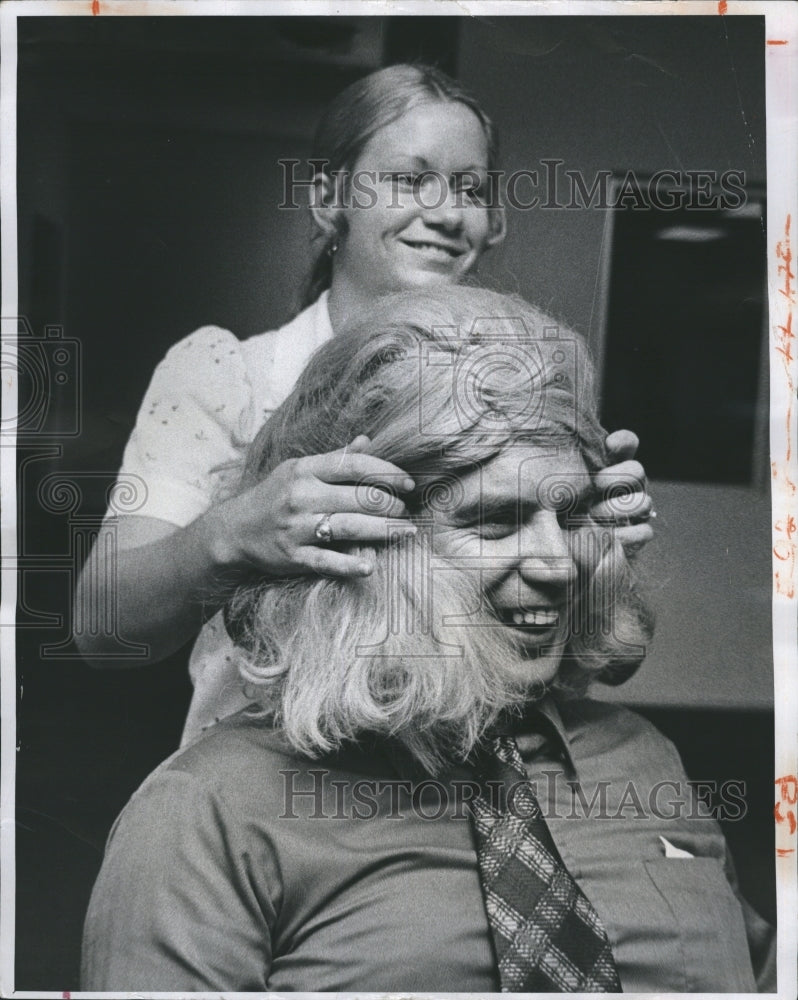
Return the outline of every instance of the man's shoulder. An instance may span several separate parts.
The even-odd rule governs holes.
[[[571,724],[577,726],[609,726],[613,728],[621,728],[630,732],[654,735],[664,739],[654,725],[641,714],[623,705],[589,698],[557,700],[557,708],[565,724]]]
[[[189,779],[210,797],[222,799],[234,810],[250,812],[250,804],[257,802],[267,809],[276,804],[281,791],[280,773],[303,764],[292,752],[280,735],[269,723],[248,709],[207,729],[199,737],[166,760],[149,780],[172,779],[179,775]]]
[[[290,746],[285,736],[252,706],[210,727],[202,735],[169,758],[149,777],[137,794],[151,797],[154,790],[167,795],[169,788],[195,802],[201,802],[257,829],[274,829],[274,822],[293,810],[291,803],[301,799],[302,807],[314,811],[317,796],[330,797],[329,809],[336,810],[336,783],[374,782],[397,777],[390,746],[376,741],[365,749],[357,743],[348,744],[315,759],[302,755]]]
[[[164,765],[170,769],[189,771],[209,778],[218,774],[222,775],[232,768],[238,769],[251,765],[262,768],[272,762],[278,766],[296,758],[280,733],[263,714],[251,706],[207,728],[202,734],[171,757]]]
[[[590,699],[560,701],[557,706],[573,752],[576,757],[612,756],[643,767],[648,763],[655,763],[659,768],[665,761],[681,768],[678,754],[672,742],[657,729],[655,725],[639,713],[621,705]]]

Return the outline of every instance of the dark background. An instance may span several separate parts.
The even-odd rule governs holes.
[[[145,775],[177,746],[190,694],[185,651],[156,667],[96,672],[71,654],[69,608],[76,561],[96,527],[149,376],[168,347],[200,324],[217,323],[244,337],[288,319],[307,260],[307,221],[302,213],[277,211],[278,157],[306,158],[316,120],[333,93],[380,64],[417,58],[436,62],[474,88],[500,126],[508,170],[550,154],[589,174],[597,169],[745,168],[753,186],[765,184],[763,18],[124,18],[19,18],[18,157],[20,310],[26,320],[21,359],[21,407],[27,407],[19,448],[21,574],[18,645],[17,862],[17,989],[76,989],[82,919],[110,823]],[[763,450],[756,438],[767,399],[758,365],[761,356],[763,231],[741,258],[746,280],[716,289],[729,313],[749,316],[739,332],[742,354],[726,358],[719,404],[735,406],[748,436],[736,455],[735,480],[701,461],[690,441],[701,407],[682,430],[666,467],[655,447],[643,455],[662,517],[646,558],[667,568],[657,579],[661,636],[631,697],[678,744],[693,779],[745,781],[748,815],[725,826],[746,895],[766,917],[774,917],[769,540]],[[633,326],[613,319],[631,262],[651,246],[651,230],[629,249],[606,237],[606,211],[557,212],[511,215],[508,241],[483,270],[487,281],[526,294],[589,336],[621,385],[606,396],[620,424],[637,427],[621,389],[640,376]],[[652,266],[663,302],[684,300],[685,254],[670,267]],[[686,338],[685,354],[710,350],[724,329],[706,320]],[[689,305],[712,286],[707,262],[687,269]],[[640,330],[636,344],[662,342],[670,327]],[[648,432],[666,442],[670,408]],[[707,383],[706,364],[696,361],[698,396]],[[736,389],[742,356],[748,378]]]

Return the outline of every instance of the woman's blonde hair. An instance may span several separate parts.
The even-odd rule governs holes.
[[[371,437],[371,453],[409,471],[417,484],[407,506],[420,522],[434,506],[456,503],[457,474],[479,466],[518,441],[577,449],[591,473],[605,466],[604,431],[597,418],[592,367],[583,341],[520,298],[459,286],[387,296],[374,302],[367,313],[315,353],[290,396],[267,421],[250,448],[240,486],[243,490],[262,480],[283,461],[340,449],[360,433]],[[479,591],[478,573],[435,573],[434,594],[429,593],[429,537],[421,530],[417,537],[366,550],[376,569],[370,577],[355,579],[305,577],[240,587],[229,604],[229,616],[248,655],[243,675],[301,753],[319,754],[370,731],[399,738],[430,771],[454,756],[463,758],[501,711],[544,693],[532,659],[524,683],[517,681],[521,649],[512,630],[498,624]],[[580,633],[571,635],[553,686],[560,694],[581,693],[593,678],[616,684],[638,667],[651,624],[619,546],[605,544],[593,561],[593,573],[578,583]],[[361,487],[363,509],[377,514],[384,493]],[[393,632],[385,627],[397,605],[413,627]],[[571,483],[555,483],[559,508],[567,505]],[[469,627],[436,629],[436,623],[468,616]]]

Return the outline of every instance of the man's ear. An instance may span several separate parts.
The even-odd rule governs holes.
[[[334,237],[339,232],[338,217],[341,211],[341,207],[337,202],[337,190],[334,181],[325,173],[319,172],[314,175],[310,206],[312,217],[317,228],[328,237]]]
[[[506,215],[504,205],[500,205],[490,209],[489,208],[491,231],[486,244],[486,249],[490,249],[502,243],[506,235]]]

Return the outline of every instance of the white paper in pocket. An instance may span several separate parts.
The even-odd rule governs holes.
[[[693,858],[694,856],[688,851],[679,848],[672,844],[664,837],[660,835],[659,838],[664,847],[665,855],[666,858]]]

